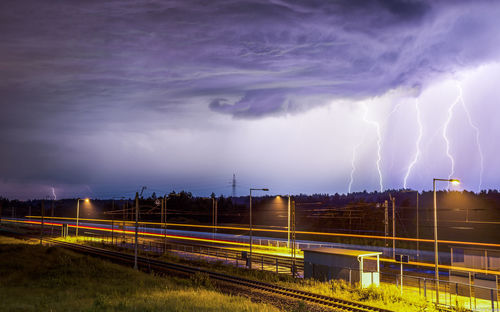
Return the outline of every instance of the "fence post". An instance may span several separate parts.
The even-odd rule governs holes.
[[[424,277],[424,297],[427,298],[426,285],[426,280]]]
[[[495,312],[495,305],[493,289],[490,289],[491,301],[492,312]]]
[[[468,272],[469,278],[469,309],[472,310],[472,285],[471,272]]]
[[[276,273],[279,273],[279,269],[278,258],[275,258],[276,266]]]

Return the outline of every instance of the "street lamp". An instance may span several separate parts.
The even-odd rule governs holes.
[[[402,191],[402,193],[406,193],[415,192],[416,194],[416,235],[417,243],[416,241],[417,247],[417,259],[419,259],[419,192],[418,190],[406,189]]]
[[[250,246],[249,265],[250,269],[252,265],[252,244],[253,240],[252,231],[252,193],[253,190],[268,191],[270,190],[267,188],[250,188],[249,202],[250,206],[250,218],[249,222],[250,234]]]
[[[288,216],[287,227],[287,246],[289,252],[290,244],[290,218],[291,210],[290,212],[291,206],[291,198],[289,194],[288,197],[288,207],[287,212]]]
[[[179,193],[172,193],[168,195],[165,194],[162,199],[161,214],[161,221],[163,229],[164,237],[164,252],[166,251],[167,243],[167,202],[170,198],[175,196],[178,197],[182,195]]]
[[[78,198],[77,201],[77,209],[76,226],[76,237],[78,237],[79,218],[79,203],[80,201],[84,201],[85,203],[89,203],[89,198],[82,199]]]
[[[434,223],[434,232],[435,266],[436,291],[436,303],[439,304],[439,278],[438,259],[437,226],[437,209],[436,186],[436,181],[442,181],[449,182],[456,185],[460,183],[461,182],[457,179],[442,179],[434,178],[433,181],[433,189]]]
[[[213,200],[212,201],[212,240],[216,239],[215,238],[216,229],[217,225],[217,201],[215,197],[201,197],[201,199]]]
[[[290,246],[290,226],[291,208],[291,195],[289,194],[287,195],[286,195],[288,199],[287,204],[287,247],[289,250]],[[279,199],[282,197],[279,195],[276,197]]]

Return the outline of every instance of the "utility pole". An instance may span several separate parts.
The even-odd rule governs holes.
[[[290,246],[290,227],[291,209],[291,198],[289,194],[288,196],[288,205],[287,210],[288,214],[287,235],[287,247],[289,250]]]
[[[417,261],[419,258],[419,193],[417,189],[416,202],[416,229],[417,247]]]
[[[250,189],[249,202],[249,212],[250,210],[249,219],[249,231],[250,237],[249,244],[250,242],[249,251],[249,260],[250,260],[249,262],[247,258],[247,265],[251,270],[252,266],[252,262],[251,264],[252,258],[252,243],[253,238],[252,227],[252,189]]]
[[[292,240],[292,277],[295,278],[296,274],[296,218],[295,201],[291,201],[291,218],[292,232],[291,230]]]
[[[215,238],[215,229],[216,225],[215,208],[215,199],[216,198],[212,197],[212,229],[213,231],[212,236],[212,240],[216,239]]]
[[[392,206],[392,223],[393,241],[393,259],[395,256],[396,241],[395,238],[396,234],[395,219],[395,198],[391,196]]]
[[[138,250],[138,228],[139,208],[139,195],[136,191],[135,204],[136,209],[135,214],[136,219],[135,226],[135,242],[134,261],[134,269],[137,270],[138,268],[137,262]]]
[[[42,198],[41,203],[41,224],[40,241],[40,245],[43,245],[43,240],[44,222],[44,201]]]
[[[167,234],[166,213],[167,199],[169,198],[165,194],[162,200],[161,215],[161,221],[163,229],[164,237],[164,252],[166,253],[167,238]]]
[[[218,206],[218,202],[216,198],[215,199],[215,225],[214,230],[216,234],[217,232],[217,228],[218,222],[217,222]]]
[[[114,199],[112,199],[112,206],[111,215],[112,219],[111,228],[111,238],[112,242],[111,242],[113,246],[114,240]]]
[[[52,220],[51,224],[52,222],[51,227],[51,238],[53,235],[53,228],[54,218],[53,220],[54,214],[54,204],[55,206],[54,200],[52,200],[51,207],[51,216]]]
[[[388,202],[386,199],[384,202],[384,207],[385,217],[384,221],[385,229],[385,235],[386,239],[385,240],[385,246],[387,249],[388,245],[387,239],[388,235]]]

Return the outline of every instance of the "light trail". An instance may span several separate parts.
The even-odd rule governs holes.
[[[446,156],[450,159],[451,165],[451,170],[448,179],[452,178],[455,172],[455,161],[453,157],[450,152],[450,143],[447,132],[448,132],[448,128],[453,116],[453,111],[456,105],[458,104],[460,97],[457,97],[457,98],[453,103],[448,109],[448,116],[443,127],[443,132],[442,134],[446,144]],[[448,187],[450,184],[450,182],[448,182]]]
[[[141,231],[138,231],[138,234],[144,236],[164,238],[169,238],[202,242],[228,244],[228,245],[249,247],[249,243],[244,243],[218,239],[201,238],[192,236],[187,236],[173,235],[169,234],[165,236],[164,234]],[[467,272],[471,272],[500,275],[500,271],[479,269],[461,267],[439,264],[439,268],[442,269],[455,270]],[[288,254],[278,251],[283,248],[263,246],[263,250],[259,250],[258,254],[276,255],[285,256]],[[500,244],[492,244],[478,243],[462,242],[439,240],[438,243],[456,243],[480,245],[495,245],[495,247],[500,247]],[[108,232],[112,232],[112,229],[88,226],[79,226],[79,228],[84,229]],[[422,266],[427,267],[435,267],[435,264],[423,262],[410,261],[408,265]],[[41,221],[25,221],[5,219],[5,221],[32,224],[41,224]],[[128,230],[114,230],[114,232],[123,233],[134,235],[136,231]],[[380,262],[396,263],[395,259],[385,258],[380,258]],[[298,249],[299,253],[295,256],[299,258],[303,258],[303,252]],[[50,225],[63,226],[59,223],[51,223],[43,222],[46,224]],[[419,239],[419,241],[434,242],[434,240],[425,240]],[[236,248],[227,248],[231,250],[243,250]],[[68,225],[68,227],[76,228],[76,225]],[[368,259],[375,260],[377,259],[375,258],[368,257]],[[418,239],[413,239],[411,240],[415,241]],[[259,245],[255,245],[255,247],[259,247]]]
[[[57,201],[57,197],[55,192],[55,188],[53,187],[51,187],[53,196],[55,201],[56,199]]]
[[[415,107],[417,114],[417,120],[419,131],[418,137],[416,143],[416,151],[413,159],[409,165],[405,176],[403,185],[404,184],[403,188],[407,190],[407,181],[410,175],[413,168],[417,162],[419,158],[421,153],[420,146],[423,134],[423,127],[421,119],[421,113],[420,111],[418,99],[415,99]]]
[[[363,120],[363,121],[375,127],[377,136],[377,158],[376,165],[379,177],[379,182],[380,192],[383,192],[383,178],[380,164],[382,159],[381,154],[381,148],[382,142],[380,124],[377,122],[372,120],[368,120],[367,116],[368,114],[368,108],[364,102],[362,103],[364,111]]]
[[[300,234],[324,236],[344,237],[351,238],[363,238],[384,240],[388,238],[385,236],[358,234],[335,233],[327,232],[301,231],[296,231],[296,234]],[[475,246],[490,247],[496,247],[500,248],[500,244],[488,243],[472,242],[445,240],[438,240],[438,243],[443,244],[451,244]],[[390,238],[399,241],[434,243],[434,239],[421,239],[401,237]],[[167,226],[176,227],[185,227],[202,228],[213,229],[213,226],[209,225],[198,225],[170,223],[167,223]],[[258,232],[281,233],[288,233],[287,230],[255,228],[254,228],[251,231]],[[222,229],[242,231],[249,231],[249,228],[243,227],[221,226],[216,226],[216,229]],[[112,222],[112,220],[90,219],[85,219],[79,218],[79,220],[103,222]],[[139,224],[145,224],[154,225],[161,227],[162,223],[154,222],[139,222]],[[76,218],[50,217],[45,217],[45,219],[59,219],[76,220]],[[41,218],[38,216],[26,216],[30,218]],[[132,221],[125,221],[132,225],[136,223]],[[123,222],[114,220],[115,224],[121,223]],[[71,227],[76,227],[73,225],[68,225]],[[123,230],[115,230],[120,232]],[[161,236],[163,234],[157,234]]]
[[[166,237],[176,239],[195,241],[211,243],[218,243],[238,246],[249,247],[249,243],[244,243],[218,239],[201,238],[192,236],[184,236],[167,234]],[[500,275],[500,271],[479,269],[461,267],[439,264],[440,269],[454,270],[468,272],[474,272],[478,273]],[[273,255],[286,256],[289,254],[278,251],[283,248],[263,246],[263,250],[258,250],[258,254]],[[137,233],[142,236],[165,238],[165,234],[140,231]],[[112,232],[112,229],[89,226],[79,226],[79,228],[84,229],[108,232]],[[431,263],[411,261],[407,264],[409,265],[429,267],[435,267],[435,264]],[[41,221],[24,221],[7,219],[5,221],[32,224],[41,224]],[[392,263],[396,263],[395,259],[387,258],[379,258],[380,262]],[[114,232],[123,233],[134,235],[136,231],[128,230],[114,230]],[[303,258],[303,251],[298,250],[297,258]],[[452,241],[441,241],[440,239],[439,243],[459,243]],[[62,224],[54,223],[48,223],[44,223],[50,225],[62,226]],[[229,250],[245,250],[247,249],[234,248],[228,247]],[[69,227],[76,228],[76,225],[68,225]],[[368,257],[371,260],[376,260],[376,258]],[[422,240],[424,241],[435,242],[432,240]],[[469,242],[461,242],[465,244]],[[259,247],[257,244],[255,247]]]
[[[463,90],[460,84],[457,81],[457,87],[459,91],[459,97],[460,101],[468,120],[469,125],[472,127],[475,133],[475,138],[478,151],[480,159],[480,166],[479,183],[477,192],[480,193],[482,186],[482,182],[484,170],[484,161],[482,149],[480,142],[480,133],[479,129],[472,121],[472,119],[469,111],[465,103],[465,101],[463,97]]]
[[[460,267],[448,265],[439,264],[438,267],[439,269],[452,270],[467,272],[472,272],[476,273],[489,274],[500,275],[500,271],[480,269],[468,268],[464,267]],[[409,261],[409,262],[404,265],[408,265],[428,267],[434,268],[435,264],[434,263],[430,263],[413,261]],[[390,263],[400,263],[393,259],[389,258],[379,258],[380,263],[381,262]],[[371,257],[367,257],[367,259],[372,260],[377,260],[377,258]]]

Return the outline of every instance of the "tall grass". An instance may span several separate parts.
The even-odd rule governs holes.
[[[347,300],[355,301],[369,305],[396,311],[437,311],[434,305],[426,300],[423,296],[413,293],[400,294],[400,289],[394,285],[386,284],[382,284],[378,287],[371,287],[363,289],[355,285],[350,285],[342,280],[327,282],[322,282],[310,279],[294,279],[290,275],[282,274],[278,274],[268,271],[251,270],[224,263],[221,261],[189,260],[170,253],[159,256],[159,260],[174,262],[199,267],[218,272],[234,275],[265,282],[274,283],[287,287]],[[146,256],[157,255],[139,250],[140,253]],[[133,252],[133,250],[114,247],[124,252]],[[104,247],[99,243],[91,243],[94,245]],[[111,248],[109,245],[105,247]]]
[[[197,276],[191,279],[157,276],[140,272],[101,260],[75,253],[56,247],[45,247],[38,245],[28,245],[21,241],[0,237],[0,310],[5,311],[278,311],[274,306],[254,303],[243,297],[223,295],[217,291],[207,276]]]

